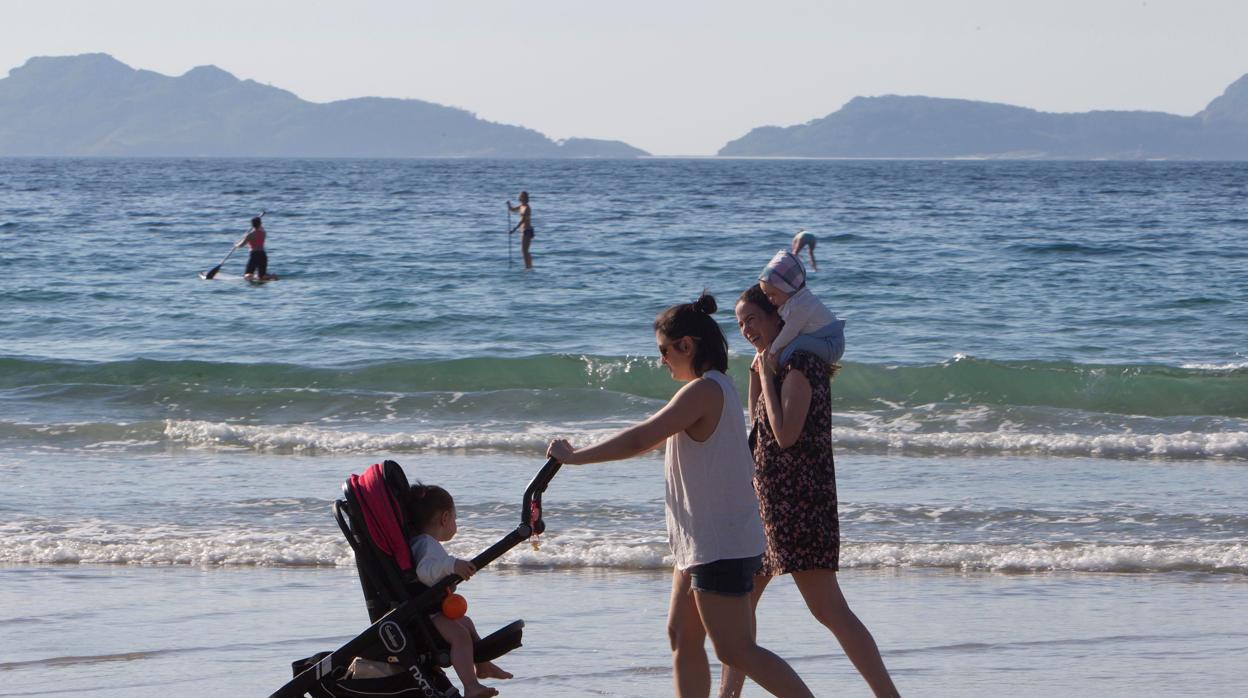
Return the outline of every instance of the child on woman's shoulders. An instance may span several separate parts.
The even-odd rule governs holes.
[[[795,351],[806,351],[814,354],[830,364],[835,364],[842,356],[845,350],[844,321],[837,318],[807,287],[805,271],[799,259],[789,251],[783,250],[777,252],[759,276],[759,285],[766,296],[779,310],[784,326],[768,350],[768,359],[782,366]]]

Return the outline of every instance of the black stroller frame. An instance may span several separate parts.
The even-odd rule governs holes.
[[[428,616],[439,608],[449,589],[464,580],[453,574],[426,588],[404,581],[396,563],[376,546],[363,519],[361,509],[348,480],[343,486],[344,497],[333,504],[334,517],[352,547],[372,626],[339,648],[293,663],[294,678],[272,694],[269,698],[292,698],[308,695],[323,697],[376,695],[419,696],[426,698],[452,698],[460,695],[441,669],[450,665],[449,651]],[[542,494],[562,465],[551,457],[524,490],[518,527],[471,560],[478,571],[546,527],[542,517]],[[517,620],[474,643],[474,661],[480,663],[502,655],[520,646],[524,621]],[[381,679],[345,679],[348,666],[357,657],[378,660],[402,668],[403,674]],[[406,477],[395,461],[384,461],[383,466],[387,487],[406,486]]]

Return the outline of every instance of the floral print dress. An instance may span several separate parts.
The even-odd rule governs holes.
[[[811,386],[811,402],[803,429],[796,443],[788,448],[780,448],[768,421],[763,396],[752,407],[753,431],[751,441],[756,467],[754,481],[767,540],[761,575],[773,576],[814,569],[838,570],[840,539],[834,464],[831,440],[831,410],[829,369],[827,363],[810,353],[798,351],[777,372],[778,386],[794,369],[804,374]]]

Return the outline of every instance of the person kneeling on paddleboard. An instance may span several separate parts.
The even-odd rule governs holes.
[[[234,246],[237,248],[247,244],[250,249],[250,254],[243,278],[250,280],[265,280],[269,278],[267,272],[267,254],[264,248],[266,236],[266,232],[264,228],[260,217],[253,217],[251,221],[252,229]]]

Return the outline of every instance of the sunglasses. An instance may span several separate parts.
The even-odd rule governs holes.
[[[680,342],[685,337],[683,337],[672,342],[662,343],[658,345],[659,352],[662,357],[666,358],[670,349]]]

